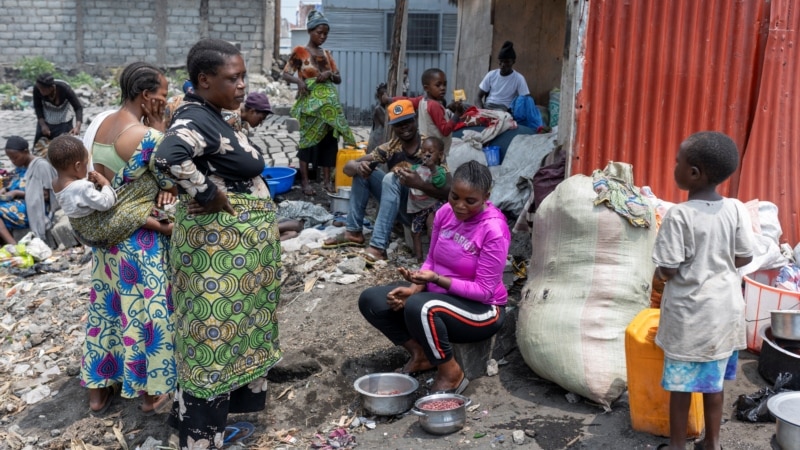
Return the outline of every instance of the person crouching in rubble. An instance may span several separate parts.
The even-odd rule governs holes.
[[[460,166],[453,175],[453,183],[447,203],[436,212],[428,256],[418,272],[401,267],[397,270],[411,286],[390,285],[368,288],[359,297],[359,307],[363,316],[396,345],[402,345],[410,354],[411,358],[398,372],[413,374],[433,369],[437,370],[430,392],[463,393],[469,382],[459,364],[454,358],[451,342],[478,342],[489,338],[501,328],[506,316],[505,309],[508,294],[502,279],[510,242],[510,234],[504,214],[488,200],[492,183],[492,175],[487,167],[474,160]]]

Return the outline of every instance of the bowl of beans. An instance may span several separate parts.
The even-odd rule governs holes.
[[[411,411],[412,414],[419,416],[419,424],[423,430],[429,433],[439,435],[449,434],[457,431],[463,428],[466,422],[466,409],[472,401],[468,398],[457,394],[442,393],[429,395],[419,399],[414,403],[414,407]]]
[[[361,396],[361,403],[365,409],[375,415],[388,416],[401,414],[409,410],[413,404],[414,394],[419,386],[417,379],[407,375],[398,373],[376,373],[363,376],[355,381],[354,387]]]

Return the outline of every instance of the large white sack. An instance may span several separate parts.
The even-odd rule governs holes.
[[[645,228],[633,227],[622,217],[604,205],[594,206],[595,194],[590,176],[575,175],[562,182],[553,193],[546,197],[534,216],[532,236],[533,250],[528,271],[529,279],[523,291],[517,327],[518,346],[525,361],[536,374],[609,409],[611,403],[626,390],[626,372],[624,338],[626,328],[638,312],[649,306],[652,279],[655,268],[651,256],[656,234],[655,227]]]

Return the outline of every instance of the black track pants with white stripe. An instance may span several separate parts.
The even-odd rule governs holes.
[[[409,297],[403,310],[395,312],[390,309],[387,303],[387,294],[397,286],[379,286],[364,290],[359,299],[359,307],[362,315],[396,345],[400,345],[413,338],[422,345],[429,360],[436,366],[452,358],[452,350],[451,343],[477,342],[490,338],[502,327],[505,319],[505,307],[486,304],[447,294],[426,292],[422,292]]]

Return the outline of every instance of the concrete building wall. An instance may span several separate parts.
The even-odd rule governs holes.
[[[239,43],[251,71],[262,67],[265,32],[265,8],[274,3],[261,0],[244,0],[233,3],[221,0],[140,0],[135,2],[112,0],[0,0],[0,54],[0,61],[6,64],[13,64],[23,57],[41,56],[63,69],[85,65],[119,66],[139,59],[163,66],[176,67],[184,65],[187,52],[193,43],[203,37],[217,38]],[[267,33],[273,33],[274,22],[266,23]]]

